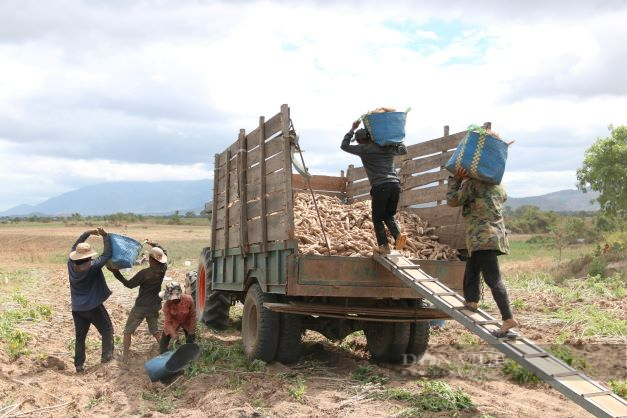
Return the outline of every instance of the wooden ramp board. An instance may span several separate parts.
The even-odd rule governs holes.
[[[493,317],[482,310],[474,312],[464,308],[464,298],[435,278],[431,277],[402,255],[393,252],[387,256],[375,255],[374,259],[410,287],[417,291],[423,298],[434,304],[436,308],[448,315],[508,357],[541,379],[591,413],[598,417],[617,418],[627,416],[627,402],[602,385],[564,363],[527,339],[519,335],[509,339],[497,338],[490,333],[499,328],[498,323]]]

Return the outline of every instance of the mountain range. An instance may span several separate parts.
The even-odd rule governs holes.
[[[56,196],[36,205],[19,205],[4,212],[0,212],[0,216],[59,216],[78,213],[84,216],[95,215],[104,215],[122,212],[149,215],[169,215],[178,210],[181,214],[191,211],[198,213],[204,208],[204,204],[211,200],[213,183],[210,179],[195,181],[135,182],[112,182],[88,186]],[[545,211],[571,212],[580,211],[597,211],[598,203],[589,203],[599,195],[595,193],[584,194],[575,189],[558,191],[539,196],[517,198],[511,196],[507,201],[506,205],[514,209],[524,205],[534,205]]]

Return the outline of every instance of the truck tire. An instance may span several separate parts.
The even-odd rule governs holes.
[[[280,326],[278,344],[276,355],[276,360],[285,364],[289,364],[297,362],[301,355],[301,340],[303,328],[303,317],[299,315],[280,313]]]
[[[430,325],[428,321],[414,322],[410,324],[409,341],[405,353],[413,356],[414,357],[408,356],[410,361],[417,362],[423,357],[427,350],[430,336]]]
[[[208,298],[207,291],[211,289],[212,264],[209,258],[210,251],[209,247],[203,248],[203,249],[199,258],[199,262],[196,275],[196,279],[192,288],[192,295],[196,304],[197,317],[204,315],[205,307]]]
[[[397,363],[401,361],[409,343],[410,324],[406,323],[380,323],[374,322],[366,325],[364,332],[366,336],[368,348],[374,361],[386,363]]]
[[[242,322],[242,340],[244,353],[249,360],[259,359],[265,362],[270,362],[274,359],[277,349],[279,333],[279,314],[263,307],[263,303],[268,302],[274,302],[277,298],[273,295],[264,293],[256,282],[248,290],[244,304]]]
[[[227,329],[231,304],[231,298],[226,294],[219,291],[212,291],[207,298],[201,319],[203,323],[209,327],[219,330]]]

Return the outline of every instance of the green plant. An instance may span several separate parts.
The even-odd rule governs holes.
[[[363,383],[378,383],[383,384],[388,382],[388,378],[379,374],[375,372],[372,366],[368,365],[362,366],[360,364],[352,374],[352,378]]]
[[[17,303],[17,308],[4,310],[0,312],[0,340],[12,360],[16,359],[22,355],[30,353],[27,347],[32,338],[30,334],[20,328],[21,322],[28,320],[33,321],[46,320],[50,320],[52,313],[51,309],[45,305],[31,304],[24,296],[19,293],[14,293],[12,296],[13,301]]]
[[[166,414],[172,413],[176,406],[176,398],[180,398],[183,393],[183,389],[179,387],[176,387],[170,391],[168,388],[160,388],[141,392],[141,398],[153,403],[153,408],[157,411]]]
[[[604,258],[600,256],[595,256],[592,260],[588,268],[588,274],[591,276],[603,276],[607,267],[607,263]]]
[[[300,377],[298,377],[293,385],[288,386],[287,390],[290,396],[294,399],[299,402],[303,401],[306,390],[306,386],[304,380]]]
[[[505,359],[501,367],[501,371],[507,376],[511,379],[518,383],[522,384],[531,383],[536,383],[540,381],[540,379],[532,373],[525,369],[514,361],[510,359]]]
[[[412,400],[411,405],[426,411],[455,411],[473,408],[474,405],[469,396],[459,389],[453,389],[445,382],[437,380],[433,381],[423,381],[423,391]]]
[[[627,381],[625,380],[617,380],[613,379],[609,382],[612,390],[615,394],[627,400]]]
[[[519,298],[515,298],[511,303],[512,308],[516,309],[517,310],[523,310],[525,306],[524,300]]]

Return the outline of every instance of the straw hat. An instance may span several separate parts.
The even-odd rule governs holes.
[[[90,244],[84,242],[78,244],[75,251],[72,251],[69,256],[70,259],[74,261],[92,257],[97,255],[97,252],[91,248]]]
[[[167,257],[162,249],[158,247],[153,247],[150,251],[150,257],[151,257],[160,263],[164,264],[167,263]]]

